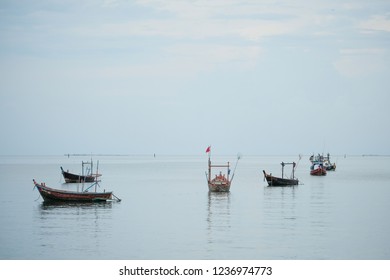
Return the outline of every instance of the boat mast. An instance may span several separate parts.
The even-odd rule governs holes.
[[[210,183],[211,179],[211,164],[210,155],[209,153],[208,164],[208,180]]]
[[[97,161],[97,165],[96,176],[95,184],[96,182],[95,187],[95,192],[97,192],[97,188],[98,180],[97,176],[98,172],[99,161]],[[92,168],[91,171],[92,173]]]
[[[296,165],[294,161],[293,163],[293,167],[292,171],[293,179],[295,178],[294,171],[295,173],[295,167]]]
[[[227,181],[229,181],[229,175],[230,171],[229,173],[229,167],[230,163],[228,161],[227,166]]]

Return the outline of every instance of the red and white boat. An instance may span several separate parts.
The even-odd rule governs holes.
[[[322,165],[324,164],[314,164],[311,166],[310,175],[317,176],[325,176],[327,173],[326,168]]]

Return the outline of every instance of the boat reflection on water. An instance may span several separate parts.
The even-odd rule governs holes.
[[[84,202],[64,201],[44,201],[40,204],[42,210],[58,209],[63,208],[81,208],[85,209],[104,208],[112,208],[112,205],[113,201],[109,200],[108,201],[90,202]]]
[[[230,196],[230,192],[216,192],[208,191],[207,219],[207,234],[208,246],[207,250],[211,255],[215,255],[221,246],[220,242],[228,242],[225,240],[230,240],[227,237],[230,231],[231,225]]]
[[[74,202],[44,201],[38,205],[33,217],[34,225],[33,230],[36,238],[34,242],[37,249],[34,252],[33,258],[40,259],[56,259],[60,260],[75,259],[85,259],[87,254],[92,259],[99,259],[109,256],[110,244],[107,240],[114,240],[112,231],[113,223],[113,209],[116,204],[110,201],[104,202]],[[49,247],[50,254],[46,253]]]

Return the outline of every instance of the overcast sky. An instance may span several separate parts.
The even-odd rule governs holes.
[[[0,154],[54,154],[77,153],[140,154],[203,154],[210,144],[215,154],[273,155],[286,154],[292,155],[328,152],[332,154],[390,154],[390,2],[386,0],[324,0],[315,1],[233,0],[171,1],[163,0],[115,1],[78,0],[0,1]]]

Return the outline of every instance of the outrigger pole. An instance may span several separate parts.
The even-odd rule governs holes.
[[[236,162],[234,170],[233,169],[233,174],[231,178],[230,182],[232,182],[234,177],[235,173],[238,163],[239,159],[240,160],[241,157],[238,153],[237,158],[237,162]]]

